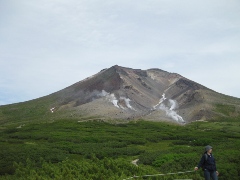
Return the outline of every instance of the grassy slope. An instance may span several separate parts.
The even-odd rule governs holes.
[[[13,104],[8,105],[0,106],[0,125],[9,124],[19,123],[32,122],[45,119],[45,117],[51,118],[51,113],[50,109],[54,103],[56,99],[54,95],[50,95],[41,98],[25,102]]]

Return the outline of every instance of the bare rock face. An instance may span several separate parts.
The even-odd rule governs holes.
[[[228,97],[228,101],[224,102],[221,99],[222,95],[211,90],[182,76],[175,73],[171,73],[158,69],[153,69],[145,70],[126,68],[115,65],[109,69],[105,69],[94,75],[84,80],[74,84],[54,94],[57,100],[52,106],[56,107],[56,111],[70,111],[77,116],[83,113],[89,116],[98,116],[110,119],[128,119],[141,118],[154,121],[171,121],[180,123],[184,123],[196,120],[207,119],[220,115],[213,111],[213,104],[218,102],[229,103],[237,99]],[[238,108],[240,103],[238,102]]]

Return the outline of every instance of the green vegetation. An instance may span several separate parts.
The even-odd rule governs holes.
[[[52,113],[50,112],[50,108],[52,108],[52,104],[54,104],[55,98],[54,94],[51,96],[47,96],[26,102],[13,104],[2,106],[0,106],[0,125],[10,124],[21,123],[25,123],[32,122],[41,121],[46,118],[47,119],[51,119],[52,117]]]
[[[237,108],[233,105],[221,104],[216,104],[216,111],[221,113],[227,116],[229,116],[235,113],[236,109]]]
[[[61,120],[48,122],[28,123],[20,125],[11,124],[0,127],[0,179],[8,180],[17,179],[102,179],[125,179],[134,176],[143,176],[137,179],[201,179],[202,171],[192,172],[162,176],[147,177],[143,175],[192,171],[199,161],[205,145],[209,144],[214,147],[214,155],[217,160],[217,164],[220,174],[219,179],[239,179],[240,169],[239,165],[240,161],[240,122],[235,120],[222,121],[216,122],[197,122],[189,124],[185,126],[181,126],[159,122],[135,121],[123,124],[113,124],[100,121],[94,121],[78,122],[79,120]],[[139,158],[138,166],[133,165],[131,161]]]

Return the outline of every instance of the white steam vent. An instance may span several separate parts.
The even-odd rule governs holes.
[[[118,100],[116,97],[113,93],[111,94],[107,92],[104,90],[101,91],[101,92],[97,94],[97,97],[104,97],[116,107],[119,108],[124,109],[128,108],[134,110],[135,110],[130,104],[131,99],[130,101],[130,99],[125,97],[120,97]],[[120,105],[120,101],[123,102],[124,102],[124,106]]]
[[[104,90],[101,90],[103,91],[96,95],[99,97],[104,97],[110,94],[111,93],[109,93]]]
[[[127,107],[127,108],[137,111],[130,105],[130,101],[132,101],[128,98],[124,97],[120,97],[120,100],[124,100],[125,103]]]
[[[107,96],[107,98],[111,103],[112,101],[112,103],[115,107],[120,108],[118,105],[118,101],[115,96],[114,94],[111,94]]]
[[[175,110],[178,108],[178,104],[176,100],[171,99],[167,99],[165,96],[165,94],[163,94],[162,97],[157,105],[156,104],[153,108],[157,110],[161,110],[165,111],[167,116],[178,122],[183,123],[185,123],[184,119],[179,115],[177,113]]]
[[[120,108],[118,105],[118,101],[114,94],[111,94],[105,91],[105,90],[101,90],[103,91],[96,95],[99,97],[104,97],[114,105],[115,107]]]

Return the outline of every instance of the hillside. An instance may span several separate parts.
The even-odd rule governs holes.
[[[187,123],[198,120],[207,120],[222,117],[235,117],[239,115],[240,111],[240,99],[224,95],[216,92],[184,77],[175,73],[171,73],[158,69],[152,69],[144,70],[127,68],[116,65],[110,68],[105,69],[94,75],[50,95],[29,101],[10,105],[0,106],[0,124],[19,122],[40,121],[71,118],[92,119],[99,118],[107,120],[116,119],[125,121],[131,119],[143,119],[153,121],[168,121],[180,123]]]

